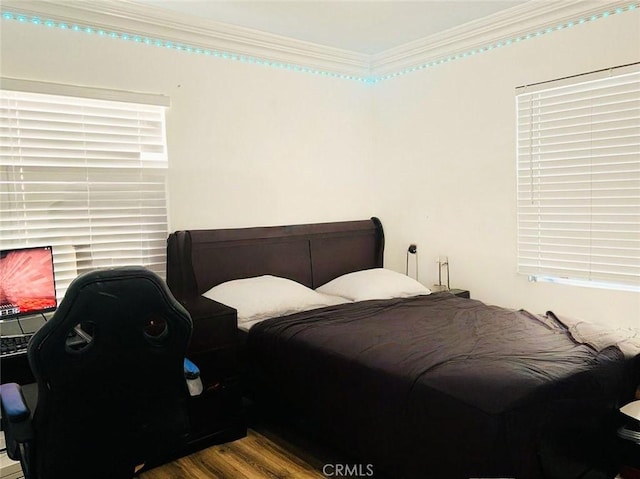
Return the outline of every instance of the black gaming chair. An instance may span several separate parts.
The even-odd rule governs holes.
[[[188,431],[187,401],[189,397],[184,368],[185,354],[192,330],[192,321],[185,309],[175,300],[162,280],[153,273],[141,267],[126,267],[87,273],[73,281],[54,316],[35,334],[28,346],[28,359],[37,383],[37,398],[32,403],[16,384],[1,385],[2,419],[9,457],[21,462],[26,479],[108,479],[131,478],[142,464],[161,464],[186,446]]]

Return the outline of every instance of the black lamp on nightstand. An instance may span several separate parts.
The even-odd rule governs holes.
[[[415,244],[410,244],[407,250],[406,257],[406,268],[405,273],[408,277],[409,269],[409,254],[414,255],[415,259],[415,263],[416,281],[420,280],[419,279],[418,270],[418,264],[417,245]]]

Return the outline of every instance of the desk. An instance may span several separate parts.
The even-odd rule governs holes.
[[[30,368],[26,354],[9,357],[0,357],[0,364],[1,378],[2,383],[15,382],[22,385],[32,383],[35,381]],[[45,318],[39,315],[17,319],[0,321],[0,334],[10,335],[36,332],[45,322]],[[5,446],[4,432],[0,431],[0,449],[4,449],[0,454],[0,479],[21,479],[24,477],[19,462],[14,461],[9,458],[4,450]]]
[[[0,452],[0,479],[22,479],[23,477],[22,470],[19,462],[13,461],[7,456],[6,451]],[[4,433],[0,432],[0,449],[5,449],[5,444]]]
[[[0,357],[0,370],[3,372],[0,378],[2,383],[14,382],[22,385],[35,382],[28,363],[27,354],[22,355],[7,357]],[[17,335],[25,333],[29,334],[37,331],[46,322],[46,318],[41,315],[32,315],[14,319],[4,320],[0,321],[0,334],[5,335]]]

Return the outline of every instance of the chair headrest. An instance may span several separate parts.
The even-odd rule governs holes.
[[[29,346],[29,360],[35,376],[61,376],[78,366],[81,361],[101,361],[108,355],[110,363],[136,356],[145,348],[154,350],[157,355],[164,353],[184,356],[192,329],[192,321],[187,311],[172,295],[163,280],[154,273],[144,268],[131,266],[92,271],[76,278],[71,284],[58,309],[50,320],[34,335]],[[84,344],[71,346],[68,342],[69,337],[78,326],[88,339]]]

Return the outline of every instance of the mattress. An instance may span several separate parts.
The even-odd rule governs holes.
[[[394,477],[482,477],[487,475],[524,478],[541,477],[540,445],[547,433],[580,427],[583,416],[597,422],[594,430],[605,427],[613,412],[632,392],[638,382],[638,345],[633,338],[603,337],[595,330],[568,324],[552,314],[544,316],[489,305],[444,293],[409,298],[365,301],[329,307],[266,320],[252,327],[247,336],[249,390],[260,400],[285,411],[288,416],[361,460]]]

